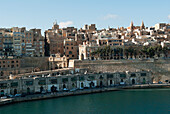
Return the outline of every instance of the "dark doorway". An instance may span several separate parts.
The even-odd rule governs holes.
[[[135,84],[135,79],[132,79],[132,84]]]
[[[112,85],[113,84],[111,79],[110,81],[110,85]]]
[[[17,89],[14,89],[14,95],[17,94]]]
[[[30,88],[28,86],[27,90],[27,94],[30,94]]]
[[[51,92],[55,92],[56,91],[56,87],[53,85],[51,88]]]
[[[75,84],[73,83],[72,82],[72,87],[75,88]]]
[[[65,86],[67,85],[63,84],[63,89],[67,87]]]
[[[92,81],[90,84],[90,88],[94,87],[94,83]]]
[[[4,90],[1,90],[1,95],[0,96],[4,96]]]
[[[84,56],[85,55],[81,54],[81,59],[84,60]]]
[[[81,82],[81,88],[85,87],[84,86],[83,82]]]
[[[104,86],[103,85],[103,82],[101,80],[100,82],[100,87]]]
[[[144,77],[143,79],[143,84],[147,83],[146,82],[146,79]]]
[[[40,89],[41,94],[44,88],[41,86]]]

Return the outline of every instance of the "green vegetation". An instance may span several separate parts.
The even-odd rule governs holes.
[[[128,59],[131,58],[154,58],[156,55],[159,59],[159,56],[160,58],[162,53],[166,59],[168,55],[168,51],[170,51],[170,49],[167,48],[169,47],[163,47],[159,45],[160,46],[143,46],[142,48],[134,47],[130,46],[132,47],[125,48],[123,51],[123,48],[118,48],[120,47],[113,48],[109,46],[107,46],[99,48],[95,51],[91,53],[93,55],[91,56],[96,56],[102,59],[103,60],[108,59],[106,60],[115,59],[123,59],[123,54],[124,56],[124,58]]]

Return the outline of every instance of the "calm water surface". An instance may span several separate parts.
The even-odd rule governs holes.
[[[170,114],[170,89],[141,89],[139,90],[135,90],[117,91],[102,93],[93,94],[76,96],[72,96],[60,98],[58,98],[46,100],[27,102],[14,104],[6,106],[1,106],[0,109],[0,114],[64,114],[81,114],[85,113],[92,114],[90,113],[101,114],[115,114],[119,113],[128,114],[126,113],[135,114]]]

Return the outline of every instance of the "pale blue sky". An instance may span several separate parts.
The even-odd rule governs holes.
[[[90,24],[95,23],[97,26],[97,28],[107,28],[108,26],[113,27],[123,26],[125,27],[129,26],[131,21],[133,20],[135,25],[140,25],[142,20],[143,20],[146,26],[152,26],[159,22],[166,22],[166,23],[170,22],[170,16],[168,20],[168,16],[170,15],[170,0],[0,0],[0,28],[5,27],[10,27],[17,26],[21,27],[23,26],[29,28],[27,29],[34,28],[41,28],[43,31],[52,27],[52,24],[56,19],[58,23],[70,21],[70,23],[74,23],[72,25],[79,28],[86,24]]]

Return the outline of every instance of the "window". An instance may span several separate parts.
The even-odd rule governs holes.
[[[72,77],[71,79],[72,83],[73,81],[77,81],[77,77]]]
[[[26,81],[26,85],[33,85],[33,81]]]
[[[13,82],[12,84],[11,82],[11,87],[17,87],[18,86],[18,82]]]
[[[146,76],[146,73],[141,73],[141,76]]]
[[[51,84],[57,84],[57,79],[51,79]]]
[[[72,54],[72,51],[69,51],[69,54]]]
[[[120,77],[124,77],[125,79],[126,75],[127,74],[120,74]]]
[[[131,77],[135,77],[137,75],[133,73],[132,75],[131,73]]]
[[[63,82],[65,83],[68,82],[68,78],[63,78],[62,81]]]
[[[45,85],[46,83],[46,81],[45,80],[41,80],[37,83],[40,85]]]

